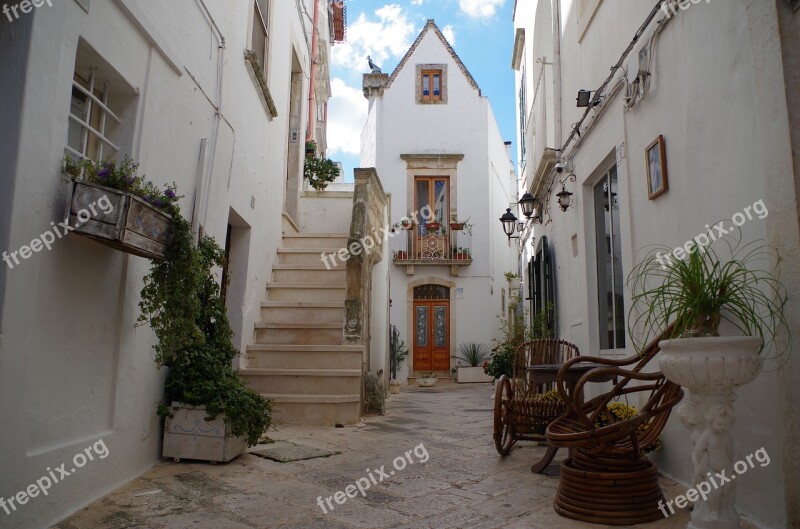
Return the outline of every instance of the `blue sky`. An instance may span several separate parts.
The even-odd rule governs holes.
[[[331,73],[333,98],[329,101],[328,158],[343,162],[346,181],[352,181],[354,167],[359,167],[360,133],[366,118],[367,102],[363,96],[361,86],[362,74],[369,71],[365,57],[369,54],[385,73],[391,73],[418,35],[429,18],[433,18],[491,103],[503,138],[516,143],[514,76],[510,66],[513,41],[512,9],[514,0],[346,0],[348,15],[348,30],[346,42],[332,46]]]

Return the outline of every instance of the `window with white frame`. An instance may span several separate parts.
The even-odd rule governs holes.
[[[125,118],[135,97],[135,90],[92,49],[82,40],[79,45],[71,89],[71,97],[66,151],[73,156],[99,161],[116,157],[120,153],[128,153],[130,149],[130,127],[125,126],[126,122]]]

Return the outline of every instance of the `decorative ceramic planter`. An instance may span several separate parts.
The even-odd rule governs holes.
[[[81,181],[72,181],[69,186],[67,214],[70,226],[74,227],[74,233],[90,238],[115,249],[135,255],[157,260],[164,259],[166,251],[172,239],[172,218],[136,196],[111,188]],[[102,205],[107,201],[111,209]]]
[[[396,380],[390,380],[389,385],[389,393],[392,394],[399,394],[400,392],[400,382]]]
[[[458,367],[456,375],[458,383],[490,383],[495,379],[490,375],[485,374],[483,367],[478,366],[476,367]]]
[[[228,462],[247,450],[246,437],[234,437],[230,434],[229,427],[224,421],[224,417],[220,414],[212,421],[205,421],[206,414],[205,407],[184,406],[173,402],[173,407],[180,407],[173,416],[166,419],[165,424],[163,449],[162,453],[163,457],[172,458],[177,462],[183,459],[203,460],[211,462]]]
[[[704,337],[667,340],[659,343],[661,350],[660,369],[667,379],[688,389],[688,394],[677,410],[677,414],[684,426],[691,430],[692,457],[694,468],[692,487],[708,480],[710,476],[725,471],[727,476],[736,476],[732,466],[737,461],[731,429],[735,419],[733,404],[735,397],[734,390],[754,380],[762,370],[764,359],[757,354],[763,342],[760,337]],[[737,529],[741,527],[735,506],[736,484],[732,480],[709,491],[706,500],[698,499],[693,510],[687,529]]]
[[[514,279],[509,280],[509,287],[512,292],[518,291],[520,289],[521,283],[521,279],[519,278],[512,278]]]
[[[423,387],[431,387],[435,385],[437,381],[437,377],[418,377],[417,380],[418,386]]]

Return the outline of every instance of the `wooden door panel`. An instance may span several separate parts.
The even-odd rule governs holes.
[[[430,337],[430,304],[425,302],[415,302],[414,307],[414,327],[413,368],[417,371],[433,371],[431,346]]]
[[[433,371],[449,371],[450,367],[449,326],[449,301],[414,301],[414,333],[413,356],[413,369],[418,372]]]

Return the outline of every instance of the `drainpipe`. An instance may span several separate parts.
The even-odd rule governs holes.
[[[554,40],[553,44],[554,48],[553,67],[554,95],[554,101],[555,135],[554,139],[556,146],[562,146],[562,98],[561,75],[561,37],[560,33],[561,19],[561,0],[553,0],[553,22]]]
[[[308,124],[306,142],[311,141],[313,138],[315,88],[315,81],[318,41],[318,33],[317,29],[319,14],[319,0],[314,0],[314,8],[312,34],[311,59],[310,85],[308,103]]]

